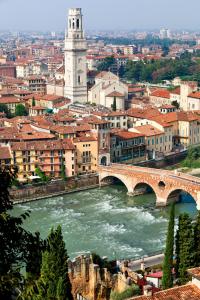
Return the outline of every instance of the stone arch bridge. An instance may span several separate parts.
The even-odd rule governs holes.
[[[117,164],[112,164],[108,166],[99,166],[98,170],[99,174],[99,180],[100,186],[106,183],[112,183],[116,179],[120,180],[126,187],[129,195],[137,195],[145,193],[147,191],[147,187],[149,187],[155,192],[156,198],[156,206],[166,206],[172,201],[178,201],[180,192],[185,192],[189,194],[193,197],[197,204],[197,207],[200,211],[200,178],[174,171],[163,170],[150,168],[127,165]]]

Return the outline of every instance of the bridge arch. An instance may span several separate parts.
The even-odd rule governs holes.
[[[192,197],[195,203],[196,202],[197,204],[196,194],[192,192],[190,192],[183,188],[177,188],[170,190],[167,195],[166,198],[166,205],[167,205],[172,202],[177,202],[181,199],[180,198],[181,193],[184,193]]]
[[[151,192],[155,194],[155,195],[157,199],[157,192],[155,188],[155,186],[153,186],[149,183],[144,181],[141,181],[137,182],[133,188],[133,194],[135,195],[139,195],[148,193],[152,193]]]
[[[113,183],[115,181],[119,181],[123,183],[123,184],[126,188],[128,193],[132,193],[132,190],[129,183],[126,178],[122,175],[117,174],[117,175],[106,174],[106,175],[101,176],[100,179],[100,185],[102,185],[104,183]]]

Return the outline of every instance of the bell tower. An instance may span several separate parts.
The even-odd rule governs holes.
[[[64,96],[72,100],[72,102],[83,102],[81,103],[87,102],[87,78],[86,55],[87,45],[83,30],[83,18],[81,8],[73,8],[69,9],[68,22],[68,29],[65,36],[65,85]]]

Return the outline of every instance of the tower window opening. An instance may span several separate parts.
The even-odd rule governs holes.
[[[79,29],[80,23],[79,19],[77,19],[77,29]]]
[[[73,21],[72,27],[73,25],[73,29],[75,29],[75,23]]]
[[[82,83],[81,82],[81,78],[79,74],[78,76],[78,84]]]

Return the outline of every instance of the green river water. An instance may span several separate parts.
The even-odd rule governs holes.
[[[61,224],[64,238],[68,252],[71,258],[83,253],[94,251],[102,256],[115,257],[119,259],[146,255],[164,249],[168,219],[168,208],[159,209],[155,208],[155,197],[153,193],[135,197],[128,197],[125,187],[116,185],[66,195],[58,197],[17,205],[14,208],[14,215],[18,215],[27,210],[31,210],[31,217],[25,221],[25,228],[31,231],[40,231],[43,238],[46,237],[51,227]],[[190,201],[186,196],[186,203],[180,203],[176,205],[176,215],[182,212],[188,212],[193,218],[197,213],[195,201]]]

